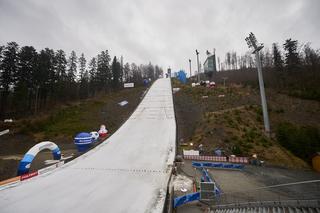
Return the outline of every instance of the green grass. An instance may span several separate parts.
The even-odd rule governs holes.
[[[80,132],[93,130],[99,128],[100,124],[105,123],[108,129],[112,131],[116,130],[127,115],[129,115],[134,108],[135,104],[139,103],[140,97],[144,89],[142,86],[128,90],[123,90],[99,96],[93,99],[83,100],[80,102],[75,102],[65,106],[60,106],[48,111],[46,115],[41,115],[35,118],[20,121],[18,128],[20,133],[30,135],[36,137],[36,139],[41,140],[59,136],[69,138]],[[117,103],[125,98],[131,103],[127,107],[121,108],[118,107]]]
[[[320,89],[318,88],[311,88],[305,89],[305,88],[303,89],[295,89],[289,90],[288,95],[295,97],[296,97],[309,100],[313,100],[320,101]]]
[[[41,132],[48,137],[56,136],[61,135],[72,135],[76,132],[84,131],[90,129],[91,129],[97,125],[94,119],[91,119],[91,115],[97,111],[103,106],[103,102],[99,101],[88,101],[77,105],[71,106],[58,110],[54,112],[49,116],[45,118],[38,119],[33,121],[27,120],[22,123],[23,126],[21,130],[22,133],[36,133]]]
[[[54,135],[58,133],[67,135],[71,135],[77,132],[84,131],[92,128],[98,124],[92,119],[90,119],[90,115],[102,107],[103,103],[95,101],[93,102],[89,102],[68,108],[60,111],[51,116],[50,117],[48,122],[45,126],[44,131],[47,135]]]

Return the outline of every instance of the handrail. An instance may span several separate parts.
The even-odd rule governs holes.
[[[227,195],[231,194],[231,195],[235,193],[244,193],[252,191],[256,191],[264,189],[274,188],[286,186],[290,186],[303,184],[314,183],[320,183],[320,180],[307,180],[309,181],[304,181],[289,183],[273,185],[262,187],[260,187],[244,191],[237,191],[221,193],[221,195]]]
[[[290,202],[296,205],[302,202],[310,202],[310,200],[316,200],[317,206],[320,207],[320,180],[307,180],[305,181],[293,182],[260,187],[252,189],[246,190],[241,190],[230,192],[223,192],[213,201],[208,204],[212,207],[221,207],[236,206],[243,205],[241,206],[252,205],[259,205],[259,206],[268,204],[272,206],[279,205],[286,205]]]
[[[212,209],[232,208],[252,207],[262,207],[279,206],[283,206],[298,207],[302,206],[313,207],[320,207],[320,200],[318,199],[310,199],[306,200],[300,199],[302,200],[296,199],[292,199],[294,200],[273,201],[262,201],[252,202],[236,203],[220,205],[213,205],[209,207]]]

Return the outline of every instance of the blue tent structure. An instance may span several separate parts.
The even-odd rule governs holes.
[[[187,80],[185,71],[183,70],[181,70],[177,72],[176,75],[176,76],[181,83],[185,84]]]

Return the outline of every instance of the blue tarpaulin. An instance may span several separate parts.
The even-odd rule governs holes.
[[[186,79],[186,73],[182,70],[181,70],[177,73],[177,77],[180,82],[184,84],[185,84],[187,80]]]
[[[189,202],[195,201],[200,199],[200,192],[194,192],[196,193],[187,194],[183,196],[175,198],[174,201],[174,208],[175,208]]]

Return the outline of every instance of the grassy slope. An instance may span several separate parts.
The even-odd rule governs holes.
[[[135,88],[117,92],[76,103],[73,103],[68,106],[63,106],[53,109],[45,114],[37,117],[21,120],[17,120],[9,126],[11,133],[0,138],[8,142],[0,144],[0,155],[20,154],[25,152],[33,145],[44,140],[50,140],[55,142],[61,146],[73,147],[73,137],[78,133],[84,131],[88,132],[98,130],[101,124],[105,124],[111,133],[115,131],[130,115],[138,104],[144,88]],[[118,102],[126,100],[130,103],[123,107],[119,106]],[[3,126],[2,128],[7,128]]]
[[[214,148],[223,148],[227,154],[234,154],[246,156],[250,156],[255,153],[270,164],[287,167],[302,168],[309,167],[306,163],[298,158],[278,144],[274,136],[270,138],[263,134],[263,125],[261,109],[259,106],[259,95],[257,91],[249,88],[244,88],[240,86],[233,86],[226,88],[207,89],[202,87],[192,88],[189,86],[184,86],[175,82],[173,87],[180,87],[183,89],[175,95],[175,101],[177,108],[178,125],[181,118],[186,121],[198,121],[193,123],[189,122],[189,131],[187,135],[182,132],[179,136],[181,142],[182,137],[184,142],[193,143],[195,148],[202,143],[208,153],[212,153]],[[273,129],[281,122],[288,121],[298,124],[309,125],[318,125],[319,115],[314,113],[319,111],[319,102],[307,101],[273,93],[271,91],[267,91],[270,113],[270,118]],[[194,109],[199,107],[198,111],[202,111],[199,118],[194,118],[195,115],[189,116]],[[189,104],[183,102],[193,102],[193,107],[189,113],[187,109],[181,110],[182,107],[186,108]],[[218,95],[226,95],[219,99]],[[203,98],[203,96],[208,96],[208,98]]]

